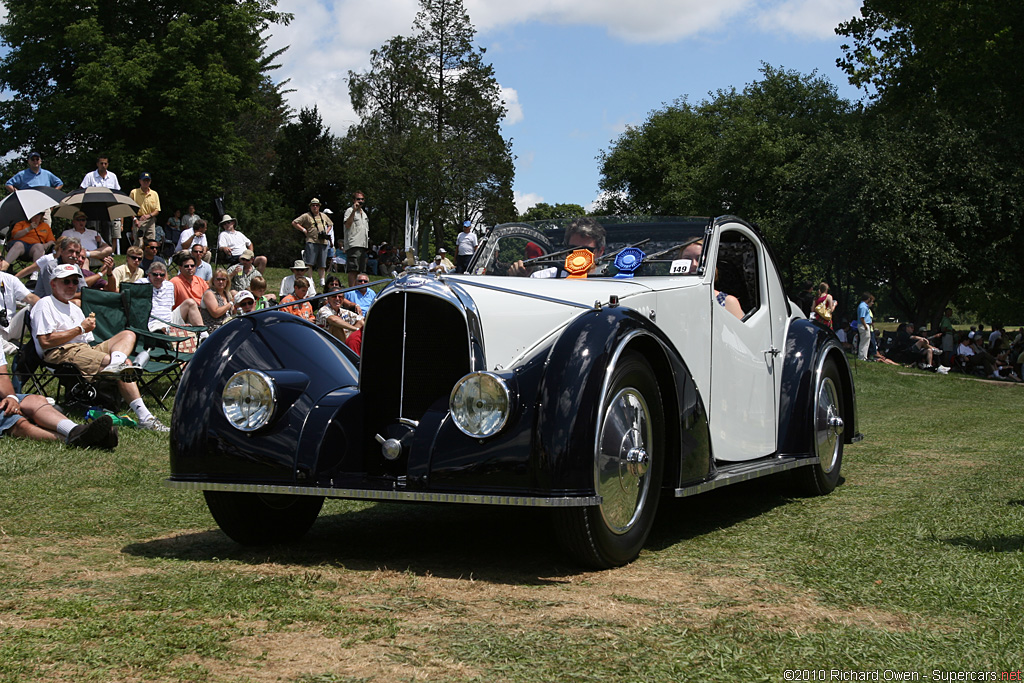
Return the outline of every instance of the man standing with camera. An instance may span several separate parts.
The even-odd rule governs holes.
[[[317,268],[321,287],[324,287],[328,253],[332,241],[333,229],[333,223],[327,215],[321,212],[320,200],[314,197],[310,202],[308,212],[303,214],[292,221],[292,225],[298,230],[304,234],[306,242],[302,260],[311,267]]]
[[[353,194],[353,205],[346,210],[344,217],[344,238],[343,242],[347,261],[346,265],[349,287],[355,286],[357,273],[366,273],[367,252],[369,245],[369,237],[368,218],[364,209],[365,197],[363,192],[358,191]]]

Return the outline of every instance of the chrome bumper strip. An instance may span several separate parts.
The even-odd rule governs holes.
[[[690,486],[675,489],[675,497],[686,497],[702,493],[725,486],[761,477],[775,474],[800,467],[820,464],[819,457],[813,457],[799,458],[786,457],[766,462],[733,465],[720,468],[717,476],[713,479]]]
[[[411,491],[327,488],[294,486],[183,481],[166,479],[164,483],[170,488],[185,490],[202,490],[316,496],[351,499],[406,502],[429,502],[553,508],[598,506],[602,500],[600,496],[570,497],[538,497],[478,494],[438,493]]]

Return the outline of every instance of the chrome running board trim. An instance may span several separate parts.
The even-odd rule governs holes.
[[[773,458],[767,461],[758,461],[751,463],[730,464],[719,468],[717,475],[713,479],[690,486],[675,489],[675,497],[686,497],[706,492],[714,489],[733,484],[779,473],[800,467],[820,464],[817,456],[800,458],[790,457]]]
[[[184,481],[165,479],[164,484],[170,488],[184,490],[201,490],[315,496],[350,499],[407,502],[428,502],[554,508],[598,506],[603,499],[599,496],[569,497],[535,497],[486,494],[438,493],[410,491],[327,488],[295,486]]]

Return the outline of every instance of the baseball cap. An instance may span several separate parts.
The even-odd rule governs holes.
[[[312,205],[316,204],[317,206],[321,203],[319,199],[314,197],[314,198],[310,200],[309,204]]]
[[[239,304],[246,300],[251,300],[255,301],[255,297],[250,291],[246,290],[242,290],[235,294],[234,299],[234,304]]]
[[[59,264],[53,268],[51,279],[61,279],[72,276],[76,276],[81,277],[82,275],[80,268],[76,265],[70,264]]]
[[[463,224],[463,227],[471,227],[472,223],[470,220],[466,220]]]
[[[147,172],[141,172],[139,176],[139,180],[151,180],[151,175]]]
[[[447,253],[445,249],[443,248],[439,248],[438,251],[439,254],[443,254]]]
[[[31,151],[27,158],[30,159],[35,157],[39,157],[41,160],[41,155],[37,152],[33,151],[32,153]]]
[[[246,249],[241,252],[240,257],[245,259],[252,260],[254,257],[254,253],[251,249]]]

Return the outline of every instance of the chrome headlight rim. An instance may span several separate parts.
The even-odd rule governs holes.
[[[271,422],[277,411],[278,401],[278,392],[274,379],[266,373],[255,369],[246,369],[233,374],[225,384],[221,394],[221,407],[225,418],[232,427],[246,433],[254,432],[264,427]],[[241,421],[233,416],[226,394],[235,382],[242,378],[248,379],[253,378],[262,385],[267,394],[266,398],[267,410],[263,414],[258,416],[254,419],[252,415],[245,415]]]
[[[478,439],[484,439],[492,437],[501,432],[507,425],[513,410],[513,396],[506,380],[498,374],[488,371],[478,371],[469,373],[458,380],[453,388],[449,398],[449,410],[453,422],[460,432],[470,437]],[[468,382],[483,378],[495,385],[500,390],[504,406],[504,410],[498,423],[487,430],[473,431],[464,424],[465,418],[458,409],[464,407],[455,403],[460,391]]]

